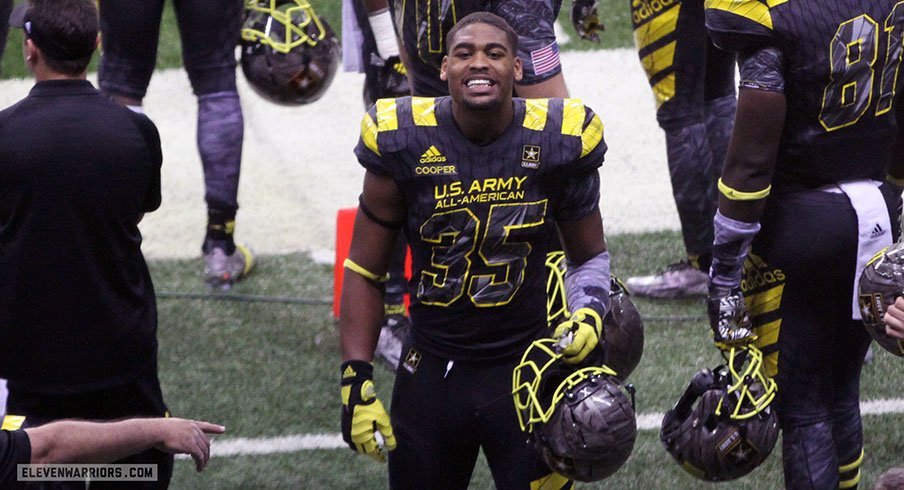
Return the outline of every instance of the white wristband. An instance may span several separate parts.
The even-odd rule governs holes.
[[[388,7],[368,14],[368,20],[375,39],[379,56],[385,60],[390,57],[399,55],[399,50],[397,41]]]

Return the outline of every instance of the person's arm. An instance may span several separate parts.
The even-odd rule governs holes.
[[[33,428],[24,429],[30,439],[32,463],[102,463],[115,461],[152,448],[171,453],[189,453],[195,461],[197,471],[202,471],[208,462],[210,454],[210,442],[206,434],[223,434],[226,427],[206,422],[172,418],[136,418],[114,422],[60,421]]]
[[[897,126],[897,133],[888,167],[888,181],[894,185],[898,191],[904,188],[904,101],[900,96],[895,102],[895,115]]]
[[[368,362],[372,360],[383,317],[383,288],[373,277],[383,277],[387,272],[391,255],[404,215],[401,194],[396,184],[392,179],[366,171],[360,207],[356,217],[348,258],[354,266],[346,267],[340,301],[339,330],[343,361],[359,360]],[[355,265],[362,270],[355,270]]]
[[[384,448],[390,451],[397,447],[388,414],[376,394],[373,383],[373,367],[371,363],[382,323],[384,287],[382,283],[386,280],[391,254],[404,218],[404,210],[401,191],[391,178],[367,171],[365,177],[348,257],[344,265],[345,271],[340,302],[340,340],[343,362],[340,367],[342,408],[341,427],[344,441],[356,452],[367,455],[381,462],[385,461]],[[382,445],[378,437],[378,433],[383,439]]]
[[[560,72],[554,76],[541,82],[528,85],[516,84],[515,88],[516,96],[524,98],[552,98],[550,97],[564,98],[568,98],[568,92],[562,72]]]
[[[377,51],[380,57],[385,60],[395,56],[399,56],[399,51],[397,39],[390,12],[387,0],[359,0],[364,7],[367,13],[368,23],[375,39]]]
[[[759,222],[769,194],[786,113],[786,102],[783,77],[784,63],[781,52],[774,48],[764,48],[740,56],[741,77],[735,125],[718,187],[720,192],[717,211],[714,220],[714,235],[713,262],[710,274],[710,290],[707,309],[716,344],[721,347],[749,342],[753,336],[740,287],[742,267],[750,246],[760,227]]]

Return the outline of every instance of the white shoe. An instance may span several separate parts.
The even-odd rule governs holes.
[[[708,292],[709,275],[694,267],[689,261],[685,260],[668,266],[661,272],[654,275],[628,278],[624,283],[631,293],[642,297],[673,299],[692,296],[706,296]]]

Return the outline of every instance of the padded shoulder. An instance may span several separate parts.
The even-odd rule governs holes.
[[[437,106],[437,99],[430,97],[401,97],[397,98],[379,99],[368,111],[363,118],[361,124],[361,140],[368,149],[377,155],[387,152],[397,151],[406,145],[407,138],[407,129],[426,126],[437,126],[436,110]]]
[[[603,125],[599,117],[578,98],[546,98],[542,99],[523,99],[524,109],[523,127],[531,130],[557,133],[567,137],[580,138],[580,150],[573,155],[567,155],[572,160],[582,158],[595,150],[603,141]]]
[[[706,27],[714,43],[723,50],[741,52],[774,44],[773,8],[789,0],[706,0],[705,7]]]

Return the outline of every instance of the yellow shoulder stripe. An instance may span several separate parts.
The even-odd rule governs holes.
[[[732,188],[725,184],[720,177],[718,181],[718,189],[724,196],[730,200],[739,201],[745,201],[762,199],[768,196],[771,190],[771,184],[764,189],[757,191],[750,192],[740,191]]]
[[[531,130],[540,131],[544,129],[547,120],[549,99],[525,99],[525,114],[523,124],[524,127]]]
[[[378,132],[390,131],[398,129],[398,117],[396,109],[396,99],[378,99],[376,106],[377,128]]]
[[[25,416],[11,415],[6,415],[3,419],[2,423],[2,427],[0,427],[0,430],[13,431],[20,429],[24,422],[26,418]]]
[[[369,113],[366,112],[361,122],[361,137],[367,148],[379,156],[380,154],[377,143],[377,125],[371,117]]]
[[[576,98],[567,98],[563,100],[563,110],[562,127],[561,131],[562,135],[580,136],[582,132],[582,128],[585,117],[585,107],[581,100]]]
[[[767,0],[767,5],[755,0],[705,0],[705,6],[708,9],[712,9],[725,11],[748,19],[757,23],[771,30],[773,29],[773,24],[769,8],[784,3],[788,0]]]
[[[435,98],[429,97],[412,97],[411,100],[412,118],[416,126],[437,126],[437,121],[435,113]]]
[[[594,114],[588,126],[583,131],[581,135],[582,147],[581,157],[583,157],[595,149],[599,144],[603,137],[604,127],[598,115]]]

